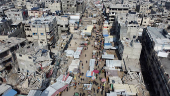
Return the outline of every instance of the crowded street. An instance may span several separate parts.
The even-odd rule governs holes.
[[[79,93],[79,96],[106,96],[106,93],[110,91],[108,90],[111,90],[110,85],[108,80],[108,76],[106,79],[106,74],[104,68],[105,64],[105,60],[103,59],[102,58],[102,51],[104,47],[104,44],[103,35],[101,31],[98,30],[100,30],[100,26],[99,25],[95,25],[90,37],[88,37],[89,39],[89,44],[85,45],[80,56],[80,61],[79,72],[78,74],[74,74],[74,84],[66,89],[61,94],[60,92],[61,96],[73,96],[76,92]],[[95,77],[87,77],[86,75],[87,70],[89,70],[89,64],[91,59],[95,59],[95,64],[94,69],[100,72],[95,73],[94,76]],[[83,84],[92,84],[92,86],[91,90],[84,90],[83,88]],[[69,46],[68,48],[71,46],[81,46],[77,44],[81,39],[80,37],[79,40],[73,40],[75,41],[75,45],[74,43]],[[115,51],[114,50],[115,59],[119,59],[115,56],[117,56]],[[107,81],[102,81],[102,80],[106,80]],[[85,18],[84,16],[83,18]],[[96,43],[97,41],[97,45]],[[109,51],[111,51],[110,49]]]

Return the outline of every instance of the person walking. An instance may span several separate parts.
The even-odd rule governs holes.
[[[93,88],[94,94],[95,92],[95,88]]]
[[[97,91],[97,95],[99,91],[99,90],[98,88]]]
[[[75,91],[76,87],[74,84],[74,89]]]
[[[83,68],[83,62],[82,64],[82,70]]]
[[[87,64],[87,59],[86,62]]]
[[[86,53],[85,56],[86,58]]]

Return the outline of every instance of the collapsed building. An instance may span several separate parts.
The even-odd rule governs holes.
[[[22,38],[18,38],[13,37],[9,38],[3,41],[0,41],[0,71],[3,71],[6,67],[11,66],[15,66],[16,60],[17,60],[16,57],[15,51],[23,47],[23,45],[24,47],[26,43],[26,39]]]
[[[42,46],[42,48],[37,46],[39,44],[36,44],[37,42],[33,43],[32,43],[24,47],[19,50],[16,51],[16,54],[19,67],[21,73],[22,72],[27,72],[32,73],[36,72],[39,68],[43,69],[41,68],[46,67],[50,65],[51,65],[52,59],[50,57],[49,50],[48,52],[47,48],[43,48]]]

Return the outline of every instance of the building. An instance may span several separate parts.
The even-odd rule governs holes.
[[[21,23],[22,22],[16,22],[12,23],[11,19],[5,18],[0,18],[0,22],[1,20],[0,25],[0,40],[4,40],[10,37],[12,37],[25,38],[25,34],[24,29]]]
[[[6,11],[5,10],[5,14],[8,18],[12,19],[13,22],[17,22],[15,21],[19,22],[20,20],[20,22],[24,20],[27,16],[26,12],[27,13],[26,11],[25,11],[13,8],[14,9],[10,9]]]
[[[59,38],[61,38],[61,34],[64,33],[68,33],[69,32],[69,28],[68,24],[69,26],[68,17],[66,16],[56,16],[58,29],[58,34]]]
[[[58,40],[59,36],[58,38],[57,26],[57,22],[56,17],[48,16],[49,17],[33,18],[32,19],[27,21],[24,27],[24,29],[26,33],[26,37],[28,41],[31,41],[38,40],[38,44],[41,46],[43,46],[55,44],[56,40]]]
[[[124,0],[123,4],[128,4],[129,6],[129,10],[134,11],[136,10],[137,0]]]
[[[54,1],[55,0],[43,0],[40,2],[44,2],[45,4],[45,8],[48,8],[50,4],[51,5]]]
[[[84,0],[76,0],[77,6],[77,13],[84,13],[86,6],[85,8],[86,5]]]
[[[63,13],[76,13],[77,11],[77,7],[76,0],[61,0],[62,4],[62,9]]]
[[[14,4],[11,2],[9,2],[4,5],[0,6],[0,15],[5,15],[4,12],[5,11],[11,8],[15,8]]]
[[[123,26],[122,24],[120,31],[120,40],[118,42],[118,52],[122,61],[123,65],[123,67],[122,65],[123,70],[127,71],[131,71],[140,72],[141,71],[139,61],[142,47],[141,44],[138,39],[139,33],[138,34],[139,30],[138,31],[139,27],[137,24],[130,24],[127,26]],[[117,38],[119,38],[118,36]]]
[[[31,10],[31,8],[38,7],[40,8],[42,5],[42,3],[38,3],[30,2],[26,2],[26,6],[27,10]]]
[[[61,9],[61,2],[57,1],[53,1],[55,2],[51,4],[48,6],[49,10],[50,8],[52,13],[56,13],[56,11],[59,11],[60,13]]]
[[[0,53],[0,72],[4,70],[6,67],[11,66],[11,67],[16,66],[17,61],[15,60],[17,60],[15,52],[16,51],[22,47],[24,47],[26,43],[26,39],[22,38],[18,38],[13,37],[9,38],[4,40],[5,41],[0,41],[0,50],[1,48]]]
[[[124,24],[122,25],[126,24],[135,23],[139,25],[141,24],[141,21],[137,21],[140,19],[138,19],[139,17],[137,13],[135,12],[131,13],[122,13],[116,14],[116,18],[118,19],[118,23],[120,23],[120,25]],[[142,20],[142,19],[141,18],[141,20]],[[138,22],[139,22],[139,23],[138,24]]]
[[[35,43],[32,43],[16,51],[16,53],[18,64],[20,71],[21,72],[29,72],[30,74],[36,72],[38,70],[48,66],[51,65],[52,61],[52,59],[50,57],[49,52],[46,47],[38,47],[38,42],[33,42]]]
[[[170,94],[170,84],[169,80],[170,69],[169,65],[170,59],[170,53],[169,55],[170,49],[170,43],[169,36],[165,30],[153,27],[148,27],[143,30],[142,43],[142,50],[144,57],[145,61],[146,61],[145,65],[149,70],[148,74],[149,73],[150,75],[153,83],[153,88],[155,91],[155,95],[160,96],[169,96]]]
[[[145,14],[146,14],[150,13],[149,6],[150,8],[150,3],[149,2],[145,2],[145,3],[140,4],[140,8],[139,12]]]
[[[30,8],[32,9],[28,11],[28,16],[39,17],[41,17],[43,14],[43,9],[38,7],[32,7],[34,8]]]
[[[155,22],[152,20],[151,19],[149,16],[145,16],[142,18],[142,22],[141,25],[145,27],[147,26],[151,26],[151,23]]]
[[[112,26],[112,24],[115,20],[115,15],[117,14],[124,13],[128,13],[129,9],[129,6],[127,5],[119,4],[113,5],[113,4],[109,6],[110,10],[109,8],[109,22]]]

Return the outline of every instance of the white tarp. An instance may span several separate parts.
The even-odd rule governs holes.
[[[56,80],[57,82],[66,83],[64,84],[69,84],[71,81],[73,77],[69,76],[68,77],[66,81],[63,81],[63,77],[66,77],[68,75],[63,76],[65,75],[60,75]]]
[[[76,67],[78,69],[80,62],[80,60],[78,59],[74,60],[72,60],[72,62],[69,67],[68,71],[74,72],[73,71]]]
[[[66,56],[69,57],[73,57],[74,55],[74,51],[72,50],[65,50]]]
[[[75,54],[74,53],[74,58],[77,59],[79,58],[79,55]]]
[[[84,47],[77,47],[77,49],[74,54],[74,58],[77,58],[75,59],[79,58],[80,55],[83,48]]]
[[[114,55],[110,54],[106,54],[101,56],[103,57],[101,58],[106,59],[114,59]]]
[[[79,20],[80,18],[80,16],[76,15],[71,15],[70,17],[70,21],[71,19],[74,20]]]
[[[96,59],[90,59],[90,64],[89,62],[90,70],[91,71],[93,71],[94,70],[95,60]]]
[[[41,96],[50,96],[55,92],[57,91],[52,87],[50,86],[48,87],[42,92]]]
[[[30,90],[27,96],[41,96],[42,91],[38,90]]]
[[[168,57],[168,54],[170,53],[162,52],[158,52],[158,56],[161,57]]]
[[[116,49],[118,48],[108,45],[110,46],[104,46],[104,49]]]
[[[42,92],[41,96],[51,96],[52,95],[59,89],[70,83],[73,77],[69,76],[68,77],[65,81],[63,81],[63,77],[65,77],[66,79],[67,75],[63,76],[65,75],[60,75],[56,80],[57,82],[51,85]]]
[[[110,67],[110,68],[114,67],[112,68],[117,67],[121,67],[121,60],[106,60],[106,67]]]
[[[94,75],[94,71],[93,73],[95,63],[95,59],[90,59],[89,65],[90,69],[91,70],[87,70],[86,76],[89,77],[95,76]]]
[[[116,92],[111,92],[110,90],[110,93],[107,93],[107,96],[118,96]]]
[[[0,86],[0,90],[1,88],[0,93],[1,94],[8,90],[12,89],[13,88],[9,85],[3,84],[1,85]]]

